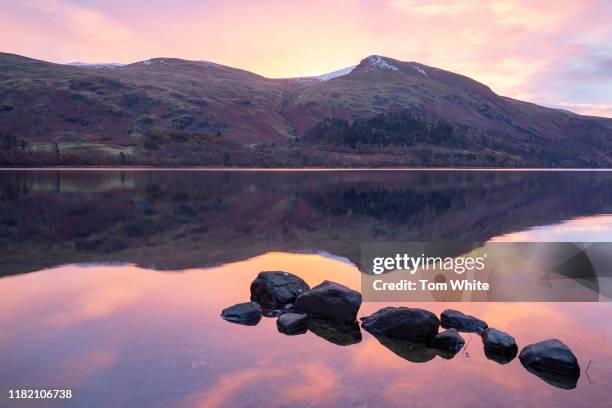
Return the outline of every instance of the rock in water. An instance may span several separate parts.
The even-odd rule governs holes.
[[[225,320],[236,323],[250,326],[255,325],[259,322],[262,317],[261,307],[256,302],[247,302],[245,303],[241,303],[227,308],[222,311],[221,316]]]
[[[574,389],[580,374],[580,368],[577,359],[570,349],[562,342],[556,339],[550,339],[527,346],[520,351],[519,358],[521,363],[528,371],[542,379],[553,386],[565,389]]]
[[[250,287],[251,295],[251,300],[260,304],[264,309],[273,310],[278,308],[282,308],[286,305],[294,302],[297,296],[311,288],[299,277],[290,273],[281,271],[267,271],[259,273],[256,279],[252,282]]]
[[[345,286],[337,283],[326,280],[310,290],[299,295],[296,299],[293,310],[317,317],[345,323],[351,323],[356,320],[356,316],[362,302],[362,297],[360,293]]]
[[[455,354],[461,350],[465,343],[464,339],[460,336],[456,329],[452,328],[439,333],[431,340],[430,346],[439,350],[450,353],[448,354],[443,354],[443,357],[451,357]]]
[[[280,315],[276,321],[279,332],[290,335],[302,334],[306,332],[308,328],[308,316],[304,314],[295,313],[291,312],[287,312]]]
[[[454,328],[460,332],[472,332],[479,333],[488,327],[487,323],[475,317],[468,315],[456,310],[448,309],[442,312],[441,317],[441,324],[445,329]]]
[[[362,327],[370,333],[393,337],[413,342],[427,343],[437,334],[440,322],[436,315],[426,310],[417,308],[397,307],[386,307],[371,315],[362,318]]]
[[[514,338],[505,332],[492,328],[487,328],[481,333],[485,354],[488,359],[495,361],[501,364],[506,364],[513,360],[519,351]]]

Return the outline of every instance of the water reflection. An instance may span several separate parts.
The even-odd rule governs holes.
[[[465,333],[466,346],[450,360],[413,346],[377,338],[354,327],[339,327],[316,321],[304,335],[288,336],[278,333],[274,318],[264,318],[253,328],[228,323],[218,317],[224,307],[249,300],[249,284],[261,270],[282,270],[296,274],[313,286],[328,278],[359,291],[360,272],[343,258],[355,259],[361,240],[417,240],[432,236],[481,241],[544,224],[558,225],[577,217],[605,213],[610,200],[607,173],[406,174],[382,175],[374,173],[327,174],[323,177],[310,174],[88,173],[0,173],[0,269],[3,275],[38,272],[0,278],[0,336],[0,388],[74,388],[75,399],[66,403],[42,402],[38,406],[97,407],[212,407],[289,406],[342,407],[369,406],[402,407],[408,401],[418,406],[545,406],[566,407],[611,405],[611,303],[410,303],[405,306],[425,308],[437,314],[450,307],[483,319],[491,326],[512,334],[520,348],[547,338],[561,338],[575,353],[583,370],[591,363],[588,375],[582,375],[571,392],[525,370],[516,358],[503,365],[486,357],[479,336]],[[387,304],[364,303],[358,317],[369,315]]]
[[[324,339],[333,344],[341,346],[345,346],[359,343],[362,339],[361,331],[359,326],[356,322],[352,324],[340,323],[335,322],[322,319],[309,318],[308,330],[314,334]]]
[[[216,268],[186,270],[179,274],[167,274],[129,266],[68,266],[0,281],[0,324],[11,329],[0,332],[3,365],[0,388],[37,384],[73,386],[79,396],[70,406],[102,406],[94,402],[104,398],[107,406],[176,406],[180,407],[305,405],[322,406],[402,406],[408,398],[427,407],[452,400],[455,406],[486,406],[547,405],[560,406],[593,405],[608,401],[612,370],[609,362],[612,352],[607,340],[611,329],[609,304],[492,304],[409,304],[439,313],[450,306],[484,319],[492,326],[513,334],[520,347],[546,338],[559,337],[573,349],[584,369],[589,360],[596,361],[591,368],[592,385],[584,374],[570,395],[527,372],[516,359],[502,366],[486,358],[479,337],[465,333],[466,347],[450,361],[438,357],[430,351],[377,339],[367,333],[312,329],[300,336],[286,336],[277,332],[273,318],[264,318],[255,328],[231,324],[219,319],[220,309],[249,297],[248,283],[263,269],[277,269],[296,273],[313,286],[326,278],[359,289],[359,274],[355,266],[316,255],[272,253]],[[366,302],[358,316],[369,315],[384,305]],[[474,397],[484,392],[494,399],[480,400]]]
[[[373,335],[380,343],[382,345],[400,357],[410,362],[417,363],[423,363],[428,362],[434,358],[438,354],[436,350],[427,346],[427,345],[419,343],[415,343],[400,339],[383,335]]]
[[[557,388],[568,390],[571,390],[576,388],[579,376],[573,375],[568,375],[561,373],[553,372],[546,370],[539,369],[534,367],[524,366],[526,370],[533,374],[547,383]]]
[[[485,356],[488,359],[502,365],[507,364],[514,360],[518,352],[518,349],[516,352],[510,353],[499,353],[489,350],[484,350]]]
[[[0,275],[17,274],[74,262],[127,262],[154,269],[171,270],[212,266],[241,260],[272,251],[327,252],[356,262],[359,258],[360,243],[368,241],[419,241],[441,239],[482,243],[493,237],[515,233],[539,225],[557,224],[566,220],[609,212],[612,199],[612,172],[315,172],[205,172],[11,171],[2,171],[0,178]],[[601,237],[610,230],[604,222],[595,219],[593,227],[606,229],[590,238]]]

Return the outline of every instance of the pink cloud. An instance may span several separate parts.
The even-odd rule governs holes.
[[[604,59],[612,53],[608,44],[612,34],[612,4],[601,0],[572,1],[519,0],[461,1],[391,0],[383,2],[356,2],[311,0],[298,3],[269,0],[260,2],[236,1],[212,2],[182,1],[173,7],[136,1],[120,5],[94,0],[80,5],[64,0],[29,0],[24,3],[9,0],[0,19],[5,35],[0,38],[0,49],[57,62],[84,60],[92,62],[131,62],[157,56],[172,56],[189,59],[205,59],[249,70],[270,77],[284,77],[323,73],[354,64],[367,55],[380,54],[403,60],[412,60],[465,74],[488,85],[497,93],[556,106],[562,102],[583,109],[579,104],[612,104],[612,78],[608,78],[588,95],[577,93],[585,78],[591,78],[597,61],[580,53],[587,48]],[[608,108],[587,108],[606,113]]]

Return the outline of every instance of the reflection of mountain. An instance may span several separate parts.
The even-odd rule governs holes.
[[[62,264],[80,262],[130,262],[162,270],[209,266],[243,259],[271,251],[324,251],[358,261],[361,241],[411,241],[435,239],[451,239],[482,242],[497,235],[578,216],[605,212],[612,197],[612,174],[584,172],[279,172],[162,172],[116,171],[22,172],[0,172],[0,274],[5,275],[27,272]]]

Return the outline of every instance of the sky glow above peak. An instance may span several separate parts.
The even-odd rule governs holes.
[[[498,94],[582,113],[612,117],[612,3],[604,0],[557,0],[428,1],[418,0],[357,1],[339,0],[317,1],[207,1],[185,0],[168,1],[68,0],[2,0],[0,19],[0,50],[58,63],[78,61],[128,63],[155,57],[173,57],[196,60],[208,60],[248,70],[269,77],[289,77],[321,74],[356,64],[365,56],[376,54],[403,60],[415,61],[467,75],[488,85]]]

